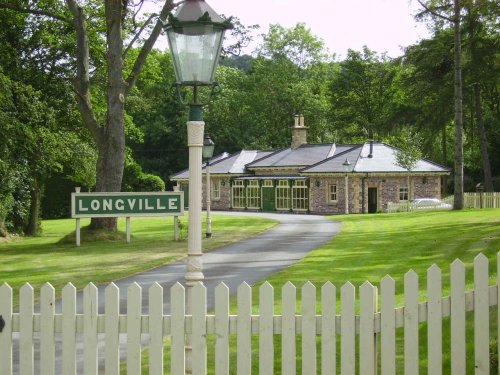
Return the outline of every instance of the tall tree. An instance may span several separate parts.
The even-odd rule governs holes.
[[[111,0],[102,2],[91,0],[81,2],[74,0],[65,0],[65,10],[59,2],[51,0],[45,2],[13,1],[0,3],[0,9],[30,14],[36,17],[49,18],[72,26],[76,36],[74,54],[71,59],[77,67],[73,85],[78,107],[85,125],[91,133],[98,149],[96,191],[120,191],[122,182],[125,154],[124,106],[128,96],[135,84],[146,59],[161,31],[162,22],[174,7],[173,0],[166,0],[159,15],[153,15],[141,24],[135,24],[135,6],[127,0]],[[91,56],[91,52],[98,53],[103,50],[106,63],[105,85],[105,93],[106,109],[103,118],[95,111],[95,102],[92,97],[92,85],[103,83],[93,79],[98,72],[93,70],[93,62],[97,62],[102,56]],[[146,38],[126,79],[124,70],[124,56],[128,50],[125,46],[126,41],[136,42],[149,27],[150,35]],[[116,218],[93,219],[91,224],[92,228],[104,228],[116,230]],[[90,41],[104,48],[91,48]],[[140,0],[137,6],[142,6],[144,0]],[[150,26],[155,20],[154,27]],[[104,33],[105,38],[99,37]]]
[[[395,99],[395,94],[393,82],[396,75],[396,66],[385,56],[380,56],[365,47],[362,52],[349,50],[346,59],[339,63],[339,68],[332,80],[331,88],[333,119],[343,131],[346,138],[361,141],[366,141],[368,137],[373,138],[375,132],[379,136],[390,130],[389,117],[389,110]]]
[[[461,12],[462,8],[459,0],[454,0],[451,4],[445,0],[434,0],[427,3],[422,0],[418,1],[426,12],[442,21],[452,22],[454,33],[454,106],[455,142],[454,149],[455,153],[454,164],[454,209],[463,209],[464,205],[464,161],[463,138],[463,104],[462,81],[462,67],[461,24]],[[448,14],[442,12],[448,9]]]

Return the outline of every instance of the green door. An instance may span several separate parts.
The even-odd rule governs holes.
[[[368,213],[376,213],[377,211],[377,188],[368,188]]]
[[[264,186],[263,188],[262,186],[262,205],[263,211],[274,211],[276,210],[275,199],[275,189],[273,186],[269,187]]]

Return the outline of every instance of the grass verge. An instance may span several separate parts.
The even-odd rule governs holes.
[[[187,215],[181,218],[184,227],[183,234],[184,241],[173,241],[173,218],[131,218],[131,243],[127,244],[124,237],[125,220],[119,220],[119,234],[111,236],[102,234],[89,238],[83,229],[81,247],[76,247],[74,240],[75,219],[49,220],[42,223],[43,235],[36,237],[19,237],[0,243],[0,284],[5,282],[16,289],[28,282],[36,289],[46,282],[50,282],[60,294],[63,286],[70,282],[80,289],[90,282],[101,284],[169,263],[185,256],[187,252]],[[277,223],[272,220],[252,217],[215,215],[212,222],[213,238],[203,240],[202,249],[206,251],[244,239],[268,229]],[[82,219],[82,227],[89,225],[89,220]],[[18,297],[15,292],[15,306]]]

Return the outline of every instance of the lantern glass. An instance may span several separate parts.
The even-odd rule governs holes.
[[[213,83],[216,69],[221,49],[224,29],[211,24],[197,24],[193,23],[177,27],[168,29],[167,33],[175,68],[177,83],[192,85],[210,85]]]
[[[204,159],[208,159],[212,158],[214,152],[215,144],[212,140],[208,134],[205,134],[202,150],[202,156]]]

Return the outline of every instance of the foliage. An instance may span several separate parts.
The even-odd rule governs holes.
[[[151,174],[144,173],[141,166],[136,162],[130,158],[128,158],[125,168],[123,182],[122,191],[133,192],[140,192],[165,191],[165,184],[163,180],[158,176]]]
[[[389,132],[397,123],[389,122],[391,110],[395,105],[396,97],[396,90],[394,83],[398,66],[394,64],[385,56],[381,56],[365,47],[362,52],[349,50],[346,59],[339,63],[339,68],[333,77],[331,85],[332,105],[332,118],[338,129],[342,129],[343,138],[350,141],[355,140],[365,142],[368,137],[381,136]]]
[[[406,130],[406,136],[399,138],[399,140],[396,144],[398,145],[398,149],[395,153],[396,164],[404,169],[409,172],[414,170],[419,160],[423,158],[421,147],[422,141],[420,136],[410,130]]]

